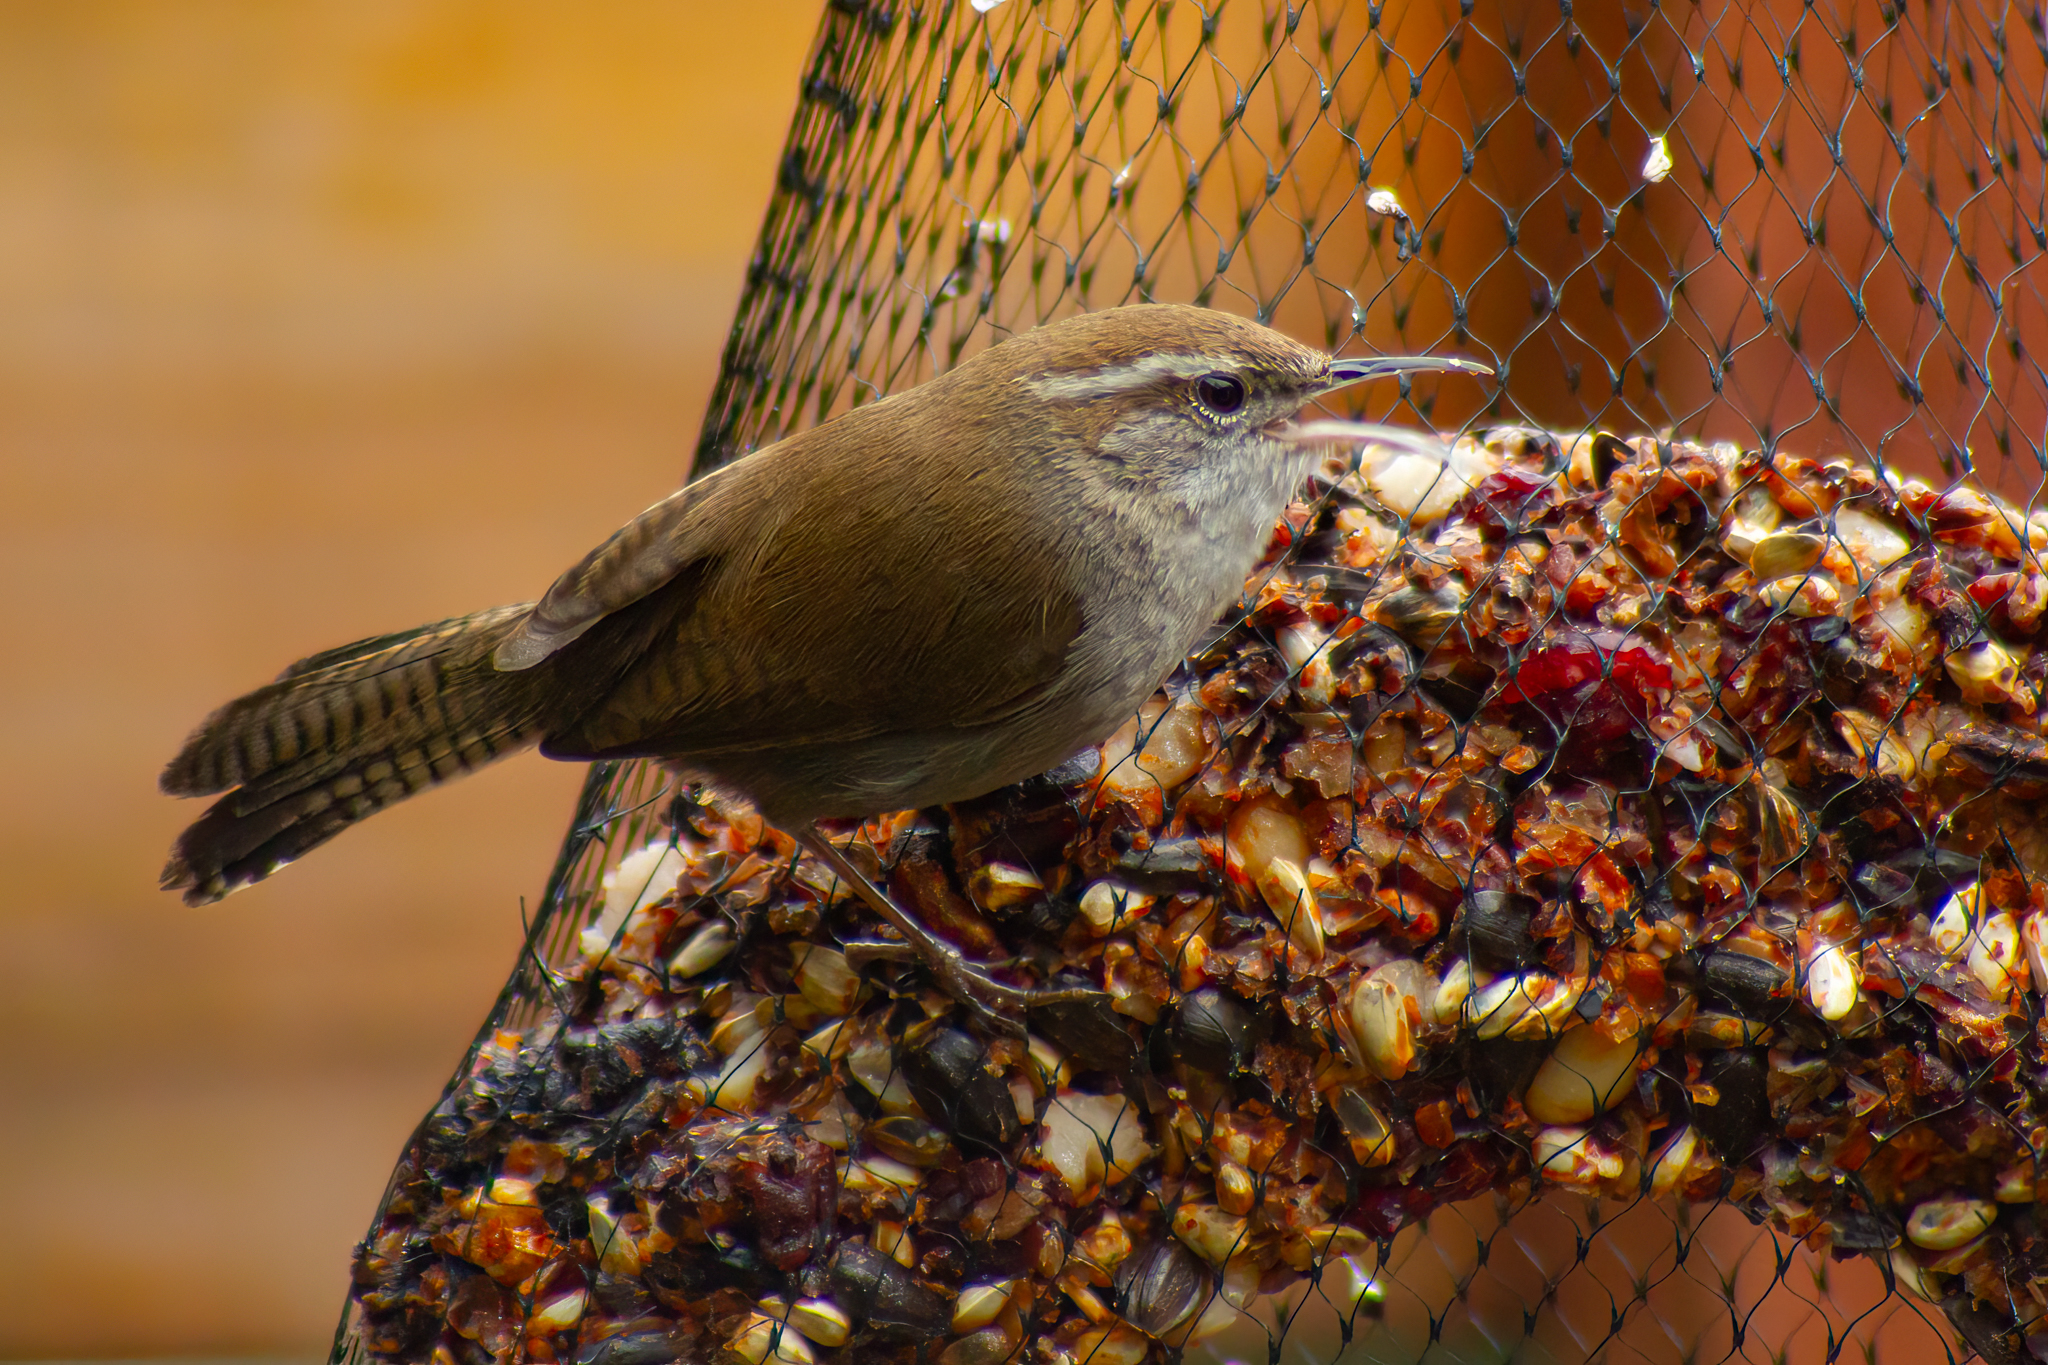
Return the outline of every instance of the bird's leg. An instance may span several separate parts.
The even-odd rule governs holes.
[[[917,960],[918,952],[911,944],[891,939],[859,939],[842,942],[841,946],[850,963],[857,969],[872,963],[884,962],[902,965]]]
[[[880,917],[901,932],[944,992],[995,1030],[1018,1035],[1024,1033],[1020,1015],[1029,1007],[1089,999],[1099,992],[1084,989],[1030,990],[994,980],[982,967],[968,962],[956,947],[935,935],[916,917],[900,907],[846,858],[813,823],[798,833],[799,841],[839,877]],[[871,957],[891,956],[884,950],[864,954]],[[882,950],[882,944],[860,946]]]

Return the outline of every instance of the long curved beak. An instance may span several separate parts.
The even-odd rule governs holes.
[[[1433,372],[1468,374],[1477,377],[1490,376],[1495,372],[1484,364],[1459,358],[1430,356],[1370,356],[1333,359],[1328,376],[1318,392],[1327,392],[1353,384],[1406,373]]]
[[[1375,443],[1424,453],[1440,459],[1447,456],[1446,448],[1432,437],[1386,425],[1337,420],[1303,422],[1298,418],[1273,424],[1266,430],[1273,438],[1295,445],[1339,443]],[[1409,373],[1440,372],[1490,376],[1495,372],[1485,364],[1460,358],[1429,356],[1370,356],[1334,359],[1327,377],[1311,397],[1361,382]]]

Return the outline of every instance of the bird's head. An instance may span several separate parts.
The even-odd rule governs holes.
[[[1273,485],[1290,494],[1318,444],[1329,444],[1331,427],[1298,422],[1304,407],[1334,390],[1372,379],[1425,370],[1490,375],[1486,366],[1458,359],[1423,356],[1332,357],[1270,328],[1226,312],[1180,305],[1135,305],[1082,315],[1024,333],[988,350],[949,377],[956,389],[969,389],[998,410],[1030,449],[1067,451],[1106,467],[1112,478],[1152,485]]]

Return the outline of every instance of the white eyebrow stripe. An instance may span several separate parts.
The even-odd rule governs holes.
[[[1094,370],[1058,372],[1037,377],[1026,382],[1036,397],[1058,401],[1085,401],[1109,396],[1148,386],[1162,380],[1190,380],[1218,369],[1216,357],[1190,353],[1154,353],[1120,364]]]

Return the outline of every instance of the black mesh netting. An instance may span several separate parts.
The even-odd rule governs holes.
[[[2048,1359],[2048,1234],[2034,1213],[2048,1101],[2039,991],[2048,984],[2048,743],[2041,737],[2048,514],[2027,515],[2045,466],[2043,10],[1989,0],[1712,3],[1034,3],[827,7],[699,453],[705,466],[929,376],[1014,329],[1136,299],[1192,301],[1251,315],[1332,350],[1453,351],[1492,363],[1498,382],[1434,376],[1364,396],[1378,418],[1468,435],[1445,463],[1367,449],[1304,492],[1218,638],[1098,752],[990,799],[845,830],[898,900],[1012,979],[1095,986],[1101,1003],[1033,1011],[1027,1040],[965,1022],[913,964],[858,949],[874,919],[789,839],[642,766],[595,768],[521,962],[464,1068],[406,1151],[362,1251],[337,1356],[418,1360],[1052,1362],[1210,1361]]]

